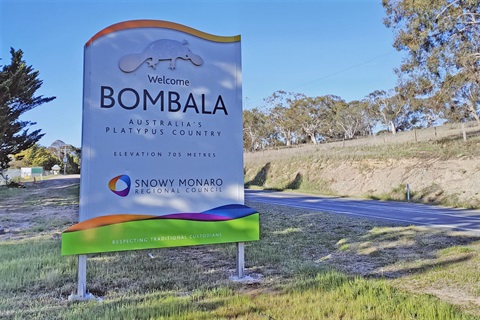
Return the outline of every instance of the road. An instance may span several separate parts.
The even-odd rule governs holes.
[[[245,190],[245,200],[249,201],[322,211],[326,212],[350,215],[366,218],[387,220],[401,222],[413,225],[448,228],[458,230],[475,232],[480,234],[480,210],[475,210],[457,209],[445,207],[402,202],[350,199],[346,198],[319,196],[291,193],[257,190]]]

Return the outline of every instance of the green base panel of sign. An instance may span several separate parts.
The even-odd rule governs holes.
[[[63,232],[62,237],[62,255],[72,255],[107,252],[173,247],[238,242],[243,242],[259,240],[259,214],[255,213],[242,218],[224,221],[198,221],[167,219],[157,219],[132,221],[70,232]]]

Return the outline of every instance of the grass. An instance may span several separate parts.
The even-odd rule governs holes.
[[[5,319],[358,319],[479,319],[479,304],[472,303],[479,297],[480,236],[468,234],[398,225],[312,211],[249,203],[261,213],[261,241],[246,243],[246,273],[259,280],[243,284],[230,281],[235,269],[235,244],[228,244],[194,247],[160,249],[89,255],[87,280],[89,292],[104,299],[100,302],[68,302],[67,297],[76,291],[77,262],[75,256],[60,257],[60,240],[55,234],[65,221],[37,220],[36,225],[42,229],[40,233],[33,228],[0,239],[0,318]],[[75,186],[49,190],[45,198],[39,197],[23,209],[31,214],[46,204],[52,209],[65,210],[64,202],[75,203]],[[1,197],[0,202],[0,217],[6,214],[7,202],[16,199]],[[66,195],[64,200],[50,201],[53,197],[62,198],[62,192]],[[448,291],[457,293],[457,297],[447,296]],[[28,188],[21,192],[36,192]],[[12,215],[10,219],[20,219]]]
[[[136,262],[137,267],[119,267],[118,262],[124,265],[130,262],[115,259],[93,259],[93,271],[89,281],[94,283],[94,289],[106,285],[103,292],[104,302],[72,303],[65,302],[69,286],[61,283],[73,283],[75,266],[72,258],[53,259],[45,252],[41,252],[38,258],[28,262],[19,258],[14,265],[5,266],[16,270],[15,274],[0,272],[1,278],[9,277],[16,280],[7,283],[1,291],[0,314],[1,318],[22,319],[28,318],[49,319],[263,319],[438,319],[474,319],[475,317],[461,312],[459,308],[440,301],[431,295],[411,294],[391,286],[386,279],[367,279],[357,276],[350,276],[334,270],[312,264],[308,266],[300,263],[293,274],[282,280],[265,280],[265,284],[257,284],[250,287],[225,283],[220,277],[214,277],[204,286],[195,277],[204,277],[205,269],[199,268],[187,271],[189,265],[175,268],[184,277],[183,281],[164,270],[148,270],[142,260],[144,254],[137,252],[129,254],[141,260]],[[95,283],[106,277],[115,283]],[[8,292],[15,292],[14,297],[8,298]],[[43,246],[50,247],[48,241],[43,241]],[[121,275],[129,279],[117,279]],[[139,283],[140,287],[136,289],[134,283]],[[171,281],[161,281],[162,277]],[[20,267],[27,264],[32,267]],[[120,287],[115,286],[124,282]]]
[[[262,151],[254,153],[247,153],[246,157],[248,161],[256,165],[267,162],[295,158],[301,154],[300,158],[313,157],[317,159],[349,160],[380,159],[429,158],[436,158],[444,160],[462,158],[475,158],[480,156],[480,129],[474,122],[467,125],[468,137],[467,141],[463,141],[462,135],[459,124],[450,124],[434,128],[416,130],[418,139],[413,138],[414,131],[400,132],[395,135],[390,134],[365,138],[350,140],[343,142],[332,142],[316,145],[303,145],[280,149]]]
[[[3,186],[1,187],[0,188],[0,199],[11,198],[16,197],[23,194],[24,193],[21,189],[17,188],[8,188]]]

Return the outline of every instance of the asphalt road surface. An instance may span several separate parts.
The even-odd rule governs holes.
[[[349,199],[347,198],[319,196],[271,191],[253,190],[245,190],[245,200],[249,201],[308,209],[316,210],[326,212],[350,215],[366,218],[387,220],[401,222],[413,225],[436,227],[441,227],[459,230],[475,232],[480,234],[480,210],[475,210],[457,209],[445,207],[403,202]]]

